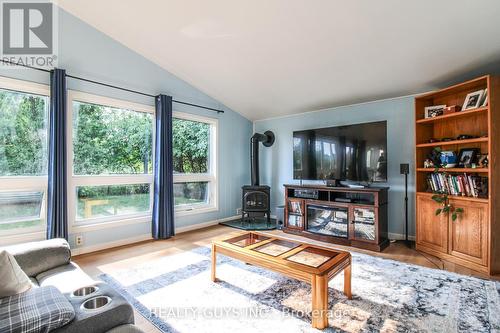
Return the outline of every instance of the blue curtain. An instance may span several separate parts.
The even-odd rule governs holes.
[[[174,235],[174,207],[173,184],[173,163],[172,140],[172,97],[164,95],[160,95],[156,97],[156,115],[155,152],[154,175],[154,196],[152,220],[152,237],[155,239],[164,239],[169,238]]]
[[[48,205],[47,212],[47,239],[56,238],[63,238],[68,239],[67,206],[66,143],[66,111],[67,107],[66,86],[66,77],[65,70],[59,69],[55,69],[51,72],[50,79],[50,89],[49,142],[48,187],[47,201]]]

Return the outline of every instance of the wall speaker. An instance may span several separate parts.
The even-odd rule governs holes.
[[[400,172],[402,175],[409,174],[409,164],[405,163],[407,164],[400,164]]]

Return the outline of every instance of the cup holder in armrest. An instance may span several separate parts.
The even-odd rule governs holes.
[[[71,293],[71,297],[83,297],[88,296],[97,292],[99,288],[96,286],[86,286],[88,287],[83,287],[76,290]]]
[[[106,296],[99,296],[89,299],[82,303],[81,308],[81,309],[89,311],[96,310],[97,310],[111,303],[112,299],[110,297]]]

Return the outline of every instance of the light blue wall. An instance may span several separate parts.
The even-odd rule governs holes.
[[[174,111],[186,112],[211,117],[218,118],[219,124],[218,167],[219,193],[219,211],[207,214],[186,216],[176,218],[176,227],[188,226],[235,215],[236,209],[241,206],[240,201],[241,186],[249,181],[249,148],[248,141],[252,131],[252,122],[235,112],[131,50],[68,13],[60,9],[59,14],[59,68],[66,69],[69,74],[80,76],[154,94],[163,93],[171,95],[176,99],[226,110],[222,115],[210,111],[174,104]],[[137,224],[83,234],[85,247],[139,236],[150,232],[150,223]],[[141,103],[153,105],[153,99],[125,92],[68,79],[68,88]],[[42,83],[48,83],[48,74],[31,70],[15,69],[0,69],[0,75]],[[74,235],[70,235],[70,242],[74,244]]]
[[[282,205],[284,201],[284,193],[283,184],[299,182],[293,180],[293,173],[292,158],[293,148],[292,143],[293,131],[366,122],[387,120],[388,132],[388,182],[380,185],[389,186],[389,232],[395,234],[404,234],[404,179],[399,168],[401,163],[410,163],[409,190],[409,211],[410,223],[409,234],[414,236],[414,165],[414,97],[405,97],[396,99],[386,100],[329,109],[292,116],[254,122],[255,132],[263,132],[271,129],[276,135],[276,142],[271,148],[261,148],[261,183],[270,185],[272,190],[272,206]]]

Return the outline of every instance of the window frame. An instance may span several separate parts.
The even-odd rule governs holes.
[[[73,101],[131,110],[137,112],[142,112],[152,114],[151,124],[152,128],[152,160],[154,164],[155,128],[155,110],[154,106],[136,103],[124,100],[107,97],[74,90],[68,90],[67,106],[68,112],[66,131],[67,144],[67,191],[68,221],[70,233],[76,233],[102,229],[105,228],[146,222],[151,221],[154,190],[153,186],[154,178],[154,173],[146,174],[98,175],[74,175],[73,170],[74,151],[73,148],[73,120],[74,114]],[[78,219],[76,215],[77,209],[77,196],[76,189],[80,186],[130,185],[135,185],[138,184],[150,184],[150,205],[148,211],[135,214],[126,214],[107,217],[100,217],[85,219]]]
[[[26,228],[15,228],[11,230],[0,231],[0,235],[2,238],[2,244],[8,244],[31,240],[37,240],[44,239],[47,225],[47,215],[46,217],[47,208],[48,174],[37,176],[0,176],[0,180],[2,185],[0,189],[1,192],[39,191],[43,193],[40,214],[41,226]],[[49,86],[45,84],[41,84],[29,81],[19,80],[0,76],[0,89],[4,90],[8,90],[19,93],[38,95],[47,97],[48,101],[47,107],[50,108],[50,90]],[[47,111],[47,147],[50,143],[49,141],[50,121],[50,111]],[[47,150],[47,165],[48,163],[48,148]]]
[[[219,204],[218,195],[219,191],[218,180],[218,119],[177,111],[173,111],[173,118],[185,120],[205,123],[210,125],[209,159],[208,172],[206,173],[196,173],[174,174],[173,178],[174,183],[199,182],[208,182],[208,204],[198,204],[177,206],[174,209],[177,216],[185,216],[211,212],[218,211],[219,209],[218,202]]]

